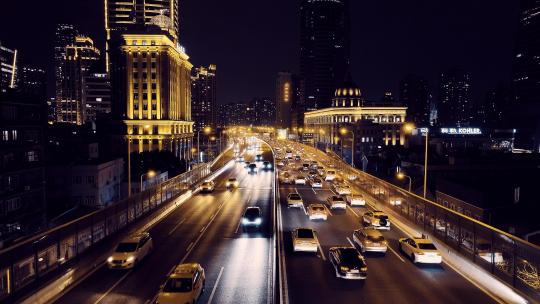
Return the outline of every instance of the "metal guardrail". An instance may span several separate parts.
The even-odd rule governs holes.
[[[199,182],[210,173],[212,165],[216,166],[216,162],[211,164],[199,164],[192,170],[172,178],[162,183],[130,197],[68,223],[54,228],[0,251],[0,302],[9,301],[14,295],[32,284],[36,284],[39,280],[56,270],[69,268],[79,256],[124,228],[157,209],[165,202],[180,195]]]
[[[354,168],[340,159],[336,159],[339,168],[345,176],[355,176],[354,183],[372,196],[409,220],[424,232],[428,232],[475,264],[486,270],[499,279],[536,301],[540,301],[540,247],[489,225],[407,191],[397,186]]]

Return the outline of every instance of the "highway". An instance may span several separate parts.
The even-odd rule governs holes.
[[[390,231],[382,233],[389,242],[390,248],[385,255],[377,254],[365,254],[368,267],[368,278],[364,281],[349,281],[336,278],[334,270],[328,259],[328,248],[338,245],[351,245],[353,231],[361,227],[360,218],[369,207],[349,207],[342,211],[332,211],[327,221],[310,221],[304,210],[297,208],[287,208],[286,197],[289,192],[297,192],[302,196],[305,206],[312,203],[324,203],[327,197],[334,194],[328,182],[324,182],[323,189],[313,189],[308,185],[280,185],[280,205],[278,209],[278,217],[281,213],[287,289],[289,303],[456,303],[498,303],[445,264],[432,266],[416,266],[398,250],[398,239],[407,236],[394,225]],[[317,254],[294,253],[292,249],[291,231],[298,227],[308,227],[315,230],[321,246]],[[331,160],[323,153],[319,151],[315,155],[315,160],[328,164]],[[293,166],[301,166],[302,162],[298,160]],[[288,141],[288,148],[293,145]],[[361,192],[358,188],[355,192]]]
[[[206,289],[198,303],[269,303],[272,287],[272,248],[271,244],[272,228],[271,217],[273,197],[273,172],[260,170],[258,174],[248,174],[243,163],[236,163],[215,180],[216,188],[211,194],[196,194],[149,230],[154,242],[154,251],[133,270],[110,270],[104,265],[59,299],[56,303],[87,303],[91,304],[104,303],[149,303],[153,302],[160,286],[174,266],[181,262],[199,262],[206,270]],[[240,226],[241,218],[246,206],[260,206],[263,213],[263,222],[259,231],[251,230],[244,232]],[[240,183],[239,187],[231,191],[226,189],[225,183],[228,177],[236,177]],[[273,161],[270,149],[263,147],[265,160]],[[246,155],[247,160],[253,160],[255,151],[251,150]]]

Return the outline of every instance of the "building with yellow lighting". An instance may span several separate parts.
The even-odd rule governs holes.
[[[407,108],[399,105],[383,104],[372,103],[364,101],[360,90],[353,81],[349,78],[344,84],[335,90],[335,95],[332,101],[332,107],[308,112],[305,113],[304,122],[304,128],[312,129],[314,134],[314,140],[320,144],[329,145],[338,145],[343,138],[343,129],[345,128],[349,134],[354,131],[355,139],[354,145],[365,143],[377,143],[377,145],[404,145],[404,137],[401,131],[402,126],[405,121]],[[352,139],[350,135],[348,141]]]
[[[121,32],[111,42],[110,48],[111,62],[111,80],[113,88],[113,114],[116,120],[117,131],[128,144],[128,152],[138,152],[160,150],[168,150],[173,152],[178,158],[191,159],[191,153],[193,133],[193,123],[191,119],[191,85],[190,81],[192,65],[184,49],[178,43],[173,30],[173,24],[164,14],[152,18],[153,23]]]

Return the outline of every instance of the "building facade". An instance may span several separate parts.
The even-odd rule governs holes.
[[[100,60],[100,51],[95,47],[92,39],[85,36],[76,36],[74,44],[65,46],[65,55],[61,70],[61,86],[60,99],[56,101],[56,108],[57,122],[63,122],[72,123],[80,125],[86,121],[86,106],[84,102],[84,95],[85,79],[90,73],[91,68]]]
[[[75,44],[75,39],[78,35],[78,31],[73,25],[69,24],[59,24],[56,26],[54,48],[55,90],[55,102],[60,102],[62,99],[62,90],[63,78],[65,74],[64,70],[64,66],[66,54],[66,46]]]
[[[175,37],[170,34],[170,30],[161,28],[164,24],[148,25],[140,30],[127,31],[121,34],[118,40],[111,43],[111,79],[113,87],[113,116],[119,124],[118,134],[131,143],[128,145],[129,153],[167,149],[180,158],[191,159],[191,154],[193,131],[193,123],[191,119],[191,72],[192,66],[187,55],[184,50],[177,42]]]
[[[305,92],[306,106],[308,110],[328,108],[332,99],[334,90],[344,78],[350,62],[350,37],[349,0],[301,0],[300,7],[300,75],[305,83]]]
[[[258,126],[274,126],[276,122],[276,106],[274,102],[269,98],[255,98],[249,103],[249,108],[253,112],[247,117],[251,119],[251,125]]]
[[[0,40],[0,93],[5,92],[8,88],[13,89],[17,86],[17,50],[8,48],[2,44]]]
[[[204,67],[194,68],[191,83],[192,87],[191,91],[192,97],[191,104],[192,118],[195,124],[194,127],[195,131],[203,130],[207,126],[212,127],[216,127],[216,104],[217,94],[216,65],[211,64],[208,68]]]
[[[473,114],[472,112],[473,108],[471,92],[471,82],[470,75],[466,72],[458,68],[454,68],[440,75],[440,95],[437,107],[437,122],[441,125],[451,125],[464,126],[471,122]]]
[[[276,126],[279,128],[290,128],[292,121],[292,111],[293,107],[292,105],[294,97],[293,95],[293,91],[292,74],[289,72],[279,72],[276,80],[275,91],[276,115]]]
[[[46,72],[42,69],[24,65],[19,69],[17,84],[18,91],[25,95],[30,96],[34,96],[38,98],[45,100],[46,96]]]
[[[106,43],[106,49],[107,53],[106,60],[107,72],[110,68],[109,51],[109,45],[114,36],[131,29],[148,25],[154,23],[153,18],[157,16],[164,16],[163,21],[168,23],[167,30],[170,35],[174,36],[175,40],[179,39],[180,26],[179,25],[179,0],[105,0],[105,21]]]
[[[404,135],[401,131],[402,126],[405,121],[407,108],[399,106],[371,105],[363,100],[361,91],[350,77],[335,90],[332,102],[332,107],[308,112],[305,113],[304,125],[308,130],[312,130],[315,142],[328,146],[337,146],[343,138],[343,128],[345,128],[347,133],[354,132],[355,144],[359,141],[370,142],[380,142],[384,145],[403,145],[405,141]],[[371,124],[377,124],[378,129]],[[367,136],[367,134],[376,133],[371,136]],[[364,133],[364,129],[371,132]],[[371,122],[361,124],[359,122]],[[379,130],[374,133],[373,130]]]
[[[46,218],[44,148],[45,143],[44,134],[44,128],[46,124],[46,113],[43,100],[22,96],[13,92],[0,93],[0,239],[0,248],[3,243],[35,232],[45,227]]]
[[[408,74],[400,83],[400,89],[399,98],[400,102],[408,108],[407,115],[409,120],[420,126],[428,126],[430,123],[430,110],[432,97],[430,87],[425,79],[416,75]]]
[[[103,117],[111,113],[111,85],[109,76],[104,73],[92,73],[84,78],[83,99],[83,103],[85,106],[85,121],[96,121],[99,117]]]

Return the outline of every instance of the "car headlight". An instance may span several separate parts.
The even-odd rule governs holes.
[[[342,272],[349,271],[349,268],[344,266],[341,266],[340,269]]]
[[[258,225],[262,223],[262,219],[260,218],[258,218],[255,220],[255,224],[256,224]]]
[[[113,261],[113,257],[111,256],[112,257],[108,257],[107,262],[111,263]]]
[[[248,220],[244,218],[243,220],[242,218],[242,224],[247,224],[250,222]]]
[[[367,267],[363,267],[360,269],[362,272],[366,272],[368,270]]]
[[[131,257],[128,257],[126,261],[129,263],[133,262],[135,259],[135,257],[133,256],[129,256]]]
[[[230,185],[230,183],[228,181],[226,184],[226,187],[229,187]]]

